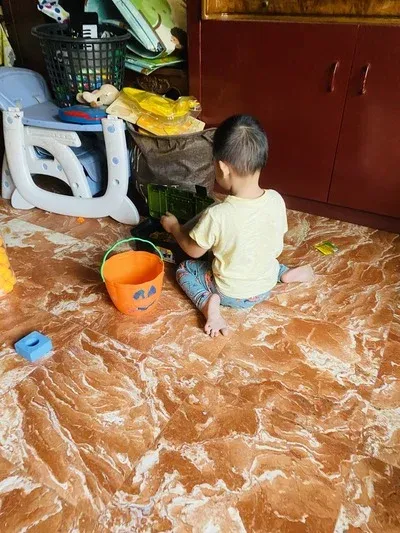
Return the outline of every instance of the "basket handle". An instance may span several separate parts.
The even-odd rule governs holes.
[[[142,238],[130,237],[132,238],[123,239],[116,242],[105,254],[103,258],[100,270],[100,273],[103,281],[104,281],[104,277],[103,272],[105,263],[109,255],[115,248],[121,244],[126,243],[132,241],[138,241],[149,244],[151,245],[160,257],[161,261],[163,261],[163,257],[161,253],[155,245],[151,242],[147,240],[141,239]]]

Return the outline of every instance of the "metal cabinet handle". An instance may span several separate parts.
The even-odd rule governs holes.
[[[369,74],[371,68],[371,64],[369,62],[367,65],[363,67],[362,72],[363,73],[362,78],[360,93],[360,95],[365,95],[367,92],[367,82]]]
[[[328,92],[333,92],[335,91],[335,87],[336,75],[340,65],[340,61],[338,60],[332,64],[331,71],[331,77],[329,85]]]

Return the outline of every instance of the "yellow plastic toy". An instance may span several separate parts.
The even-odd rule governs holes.
[[[198,132],[204,129],[205,123],[193,117],[200,111],[196,106],[197,102],[194,98],[188,97],[182,97],[176,102],[154,94],[134,89],[128,88],[122,91],[116,101],[111,104],[106,110],[108,114],[119,117],[127,122],[137,125],[139,129],[145,131],[147,135],[150,134],[161,136],[167,135],[172,136]],[[141,102],[141,106],[132,96],[137,94]],[[174,109],[178,113],[177,119],[174,114]],[[145,111],[148,107],[152,112]],[[182,117],[178,114],[182,113]]]
[[[14,273],[11,268],[5,247],[5,244],[2,238],[0,236],[0,297],[4,296],[12,291],[16,282],[16,279]]]
[[[123,94],[129,98],[136,112],[140,117],[143,113],[157,120],[170,123],[179,123],[187,118],[189,114],[194,117],[197,117],[201,110],[199,102],[194,97],[181,97],[175,101],[170,99],[150,92],[140,90],[129,87],[123,89]]]

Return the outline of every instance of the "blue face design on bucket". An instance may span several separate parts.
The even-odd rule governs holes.
[[[144,290],[140,290],[136,292],[133,296],[134,301],[135,300],[139,300],[149,298],[156,295],[157,291],[156,289],[157,288],[152,285],[146,295]],[[138,311],[145,311],[151,307],[155,302],[155,298],[149,305],[145,306],[138,307]]]

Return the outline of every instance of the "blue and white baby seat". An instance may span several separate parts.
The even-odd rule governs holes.
[[[0,67],[0,108],[3,112],[3,123],[5,150],[2,171],[1,196],[9,200],[16,209],[30,209],[35,207],[58,214],[89,218],[97,218],[109,216],[122,223],[136,225],[139,221],[139,214],[134,204],[127,196],[130,172],[125,133],[125,122],[112,116],[102,119],[102,123],[81,125],[62,122],[58,117],[58,108],[52,101],[48,87],[42,76],[27,69]],[[72,191],[72,196],[47,191],[36,185],[32,177],[38,174],[52,176],[66,183]],[[108,171],[107,187],[105,193],[102,172],[106,162]]]

